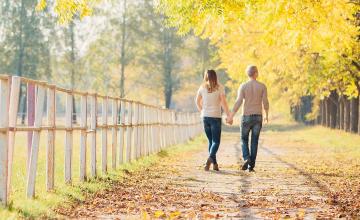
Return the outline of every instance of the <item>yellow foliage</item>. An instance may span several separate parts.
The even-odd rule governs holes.
[[[39,0],[37,5],[36,8],[37,11],[41,11],[45,9],[47,5],[47,4],[46,0]]]
[[[344,0],[335,1],[331,0],[294,0],[290,1],[278,0],[213,1],[209,0],[192,2],[190,7],[187,0],[160,0],[158,8],[169,17],[170,23],[181,31],[188,31],[192,29],[204,38],[209,38],[213,44],[217,45],[219,49],[219,55],[222,61],[220,67],[227,69],[232,80],[226,84],[233,87],[233,92],[246,78],[244,71],[248,64],[257,64],[260,70],[261,80],[269,85],[271,96],[285,98],[295,104],[301,96],[311,94],[319,97],[327,94],[331,90],[336,89],[348,95],[356,95],[356,77],[360,78],[359,71],[351,67],[351,60],[359,61],[360,47],[357,38],[360,29],[355,25],[354,16],[355,12],[360,10],[360,6]]]
[[[165,217],[166,215],[163,211],[159,210],[158,210],[154,212],[154,217],[157,218]]]
[[[182,214],[178,211],[173,211],[175,212],[171,212],[169,216],[170,219],[173,219],[178,217]]]
[[[83,19],[84,17],[92,15],[94,5],[100,1],[101,0],[56,0],[54,8],[55,13],[57,14],[59,23],[64,24],[66,24],[73,19],[75,15],[78,15],[80,19]],[[45,9],[47,2],[46,0],[39,0],[38,4],[36,8],[36,9],[40,11]]]

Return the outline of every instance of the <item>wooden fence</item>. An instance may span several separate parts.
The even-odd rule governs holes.
[[[202,128],[198,113],[176,112],[172,110],[164,109],[136,101],[101,95],[96,93],[90,93],[65,89],[43,82],[15,76],[0,75],[0,199],[2,204],[6,205],[9,199],[11,182],[14,146],[15,137],[18,132],[27,132],[31,134],[31,146],[28,155],[26,193],[29,198],[34,198],[39,148],[40,132],[47,131],[46,158],[46,186],[49,191],[54,189],[55,143],[56,131],[65,131],[64,182],[71,183],[73,178],[72,171],[73,162],[72,157],[74,131],[80,131],[80,174],[78,178],[82,181],[97,176],[96,162],[98,157],[96,148],[101,147],[101,172],[106,173],[108,169],[107,155],[111,153],[111,168],[116,170],[116,166],[159,151],[169,146],[184,142],[199,134]],[[33,126],[17,124],[20,90],[22,84],[27,88],[35,88],[35,116]],[[64,106],[65,110],[64,119],[65,123],[61,124],[57,114],[58,105],[56,96],[65,96]],[[74,123],[73,106],[75,99],[79,100],[78,123]],[[97,132],[101,132],[101,146],[97,146]],[[86,164],[86,157],[88,149],[90,153],[90,165]],[[110,144],[108,131],[112,137]],[[89,136],[90,143],[87,143],[87,136]]]

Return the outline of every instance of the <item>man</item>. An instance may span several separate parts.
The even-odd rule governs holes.
[[[245,170],[249,169],[250,173],[254,171],[258,146],[258,141],[262,125],[263,116],[262,115],[263,111],[262,108],[262,104],[265,111],[265,116],[264,121],[268,122],[268,118],[269,104],[267,96],[267,90],[266,86],[262,83],[257,81],[258,74],[258,70],[256,66],[251,65],[247,67],[246,72],[249,78],[249,80],[241,85],[238,91],[238,95],[232,111],[230,116],[225,120],[232,125],[233,117],[236,113],[244,101],[243,111],[243,115],[241,123],[241,132],[242,148],[244,163],[241,170]],[[249,153],[249,134],[251,130],[251,148]]]

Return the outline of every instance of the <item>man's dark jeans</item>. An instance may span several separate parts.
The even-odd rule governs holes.
[[[243,155],[243,159],[246,160],[250,160],[250,167],[253,168],[255,167],[255,164],[258,146],[258,142],[260,133],[262,126],[262,116],[260,115],[246,115],[242,117],[241,128],[242,149]],[[251,148],[249,153],[249,134],[251,130]]]
[[[221,134],[221,118],[205,117],[203,118],[204,128],[205,132],[208,139],[208,143],[209,143],[208,148],[210,159],[211,157],[215,165],[216,163],[217,165],[216,154],[217,152],[220,144]]]

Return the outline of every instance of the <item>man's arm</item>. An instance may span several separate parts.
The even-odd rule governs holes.
[[[267,95],[267,89],[265,85],[264,84],[264,89],[262,97],[263,106],[265,111],[265,121],[268,122],[268,117],[269,107],[269,103]]]
[[[244,98],[244,93],[241,85],[239,89],[238,88],[238,93],[237,98],[232,111],[228,116],[226,119],[227,123],[232,124],[234,115],[235,115],[238,110],[241,106]]]
[[[238,88],[238,93],[237,98],[232,111],[232,115],[235,115],[237,111],[238,111],[241,106],[243,102],[244,97],[244,93],[241,85],[239,89]]]

